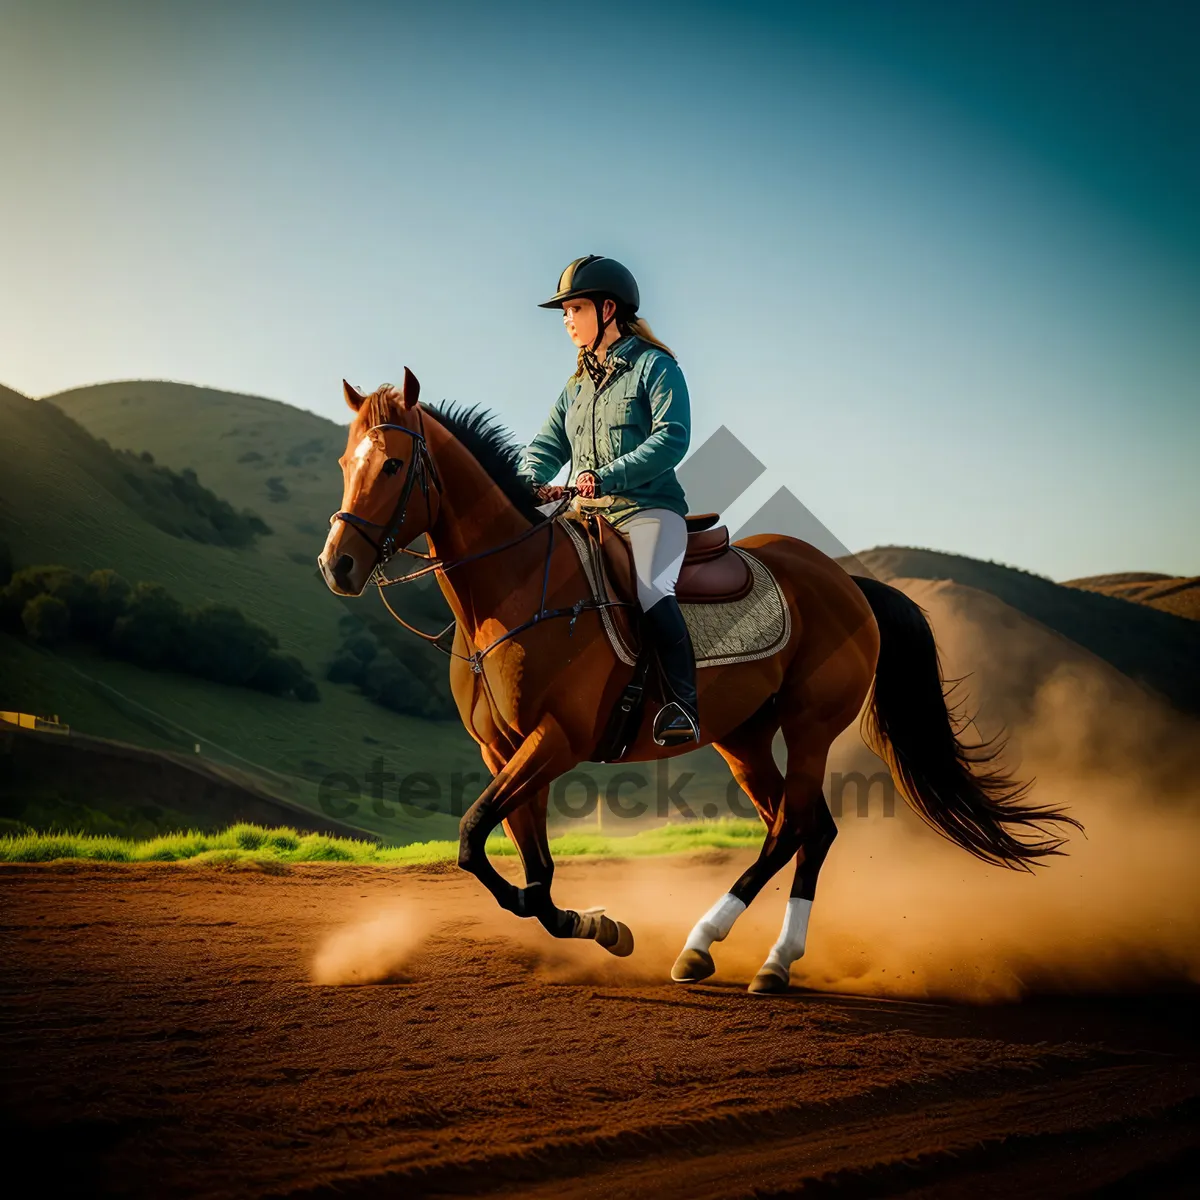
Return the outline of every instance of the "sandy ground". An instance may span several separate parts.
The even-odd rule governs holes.
[[[1191,1195],[1200,1162],[1200,1036],[1193,1018],[1196,994],[1049,997],[985,1006],[798,990],[779,998],[753,998],[743,990],[776,931],[770,909],[716,949],[720,974],[702,986],[671,985],[666,975],[686,929],[715,896],[713,860],[559,864],[558,900],[583,907],[602,900],[640,936],[637,954],[620,963],[592,944],[563,946],[497,910],[479,886],[453,869],[309,867],[272,872],[175,866],[4,867],[0,872],[0,1065],[9,1164],[23,1160],[50,1189],[139,1196],[294,1195],[358,1197],[444,1195],[771,1197],[806,1195],[1018,1196],[1098,1194]],[[725,854],[719,876],[728,883],[746,860]]]

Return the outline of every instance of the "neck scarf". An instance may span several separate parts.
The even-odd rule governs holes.
[[[599,387],[607,373],[607,367],[589,347],[583,347],[580,356],[580,364],[587,372],[593,383],[594,387]]]

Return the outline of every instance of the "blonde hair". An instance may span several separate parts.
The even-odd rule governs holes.
[[[618,327],[625,332],[638,337],[654,346],[665,353],[673,359],[676,357],[673,351],[654,335],[649,325],[644,318],[635,315],[625,322],[618,322]]]
[[[669,347],[655,336],[648,323],[643,317],[636,315],[623,316],[618,313],[616,320],[618,331],[623,335],[633,335],[655,347],[675,359],[675,354]],[[576,370],[572,378],[580,378],[585,371],[584,360],[590,348],[584,347],[579,350]]]

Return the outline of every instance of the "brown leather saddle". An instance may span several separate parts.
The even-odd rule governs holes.
[[[675,595],[680,603],[726,603],[744,598],[753,587],[753,576],[744,559],[732,549],[727,526],[718,524],[719,513],[704,513],[687,515],[688,538],[684,561],[676,584]],[[636,604],[637,600],[632,551],[628,541],[599,509],[585,509],[583,524],[589,535],[599,546],[597,558],[610,598]]]
[[[598,508],[585,506],[569,514],[586,531],[593,570],[607,599],[616,604],[607,610],[626,643],[636,651],[637,659],[633,674],[611,712],[605,731],[590,761],[619,762],[637,735],[649,683],[651,694],[661,701],[661,682],[649,638],[642,633],[643,618],[637,598],[632,552],[628,541]],[[743,599],[753,588],[753,576],[745,560],[732,549],[727,526],[717,524],[719,513],[687,514],[688,541],[683,565],[674,590],[679,603],[722,603]]]

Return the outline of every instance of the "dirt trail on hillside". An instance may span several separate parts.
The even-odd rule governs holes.
[[[665,978],[686,929],[747,862],[743,854],[680,860],[560,863],[556,891],[562,904],[605,903],[636,930],[638,953],[621,963],[593,945],[560,945],[496,909],[477,884],[454,870],[300,866],[271,872],[176,866],[7,867],[0,870],[0,1069],[9,1146],[61,1188],[137,1196],[300,1195],[788,1196],[793,1194],[1066,1195],[1121,1182],[1161,1195],[1180,1169],[1200,1166],[1200,1039],[1191,1020],[1195,991],[1125,996],[1030,995],[1020,1004],[973,1005],[901,998],[868,973],[869,995],[797,990],[782,998],[751,998],[744,986],[774,937],[783,892],[751,911],[717,952],[718,977],[686,989]],[[839,926],[826,917],[826,942]]]

